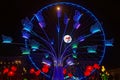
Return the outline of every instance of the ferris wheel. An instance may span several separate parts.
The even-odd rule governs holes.
[[[22,52],[22,54],[27,55],[29,60],[34,67],[38,70],[45,76],[47,80],[83,80],[88,79],[86,78],[96,70],[95,64],[96,65],[100,65],[104,57],[106,49],[106,46],[112,46],[112,41],[108,40],[106,40],[105,32],[104,31],[103,26],[99,21],[97,17],[90,11],[82,6],[81,5],[68,2],[56,2],[58,3],[53,3],[46,6],[45,6],[39,10],[30,18],[26,17],[26,18],[22,20],[23,29],[22,30],[22,36],[25,40],[24,47],[21,48]],[[10,41],[11,41],[10,37],[7,41],[8,44],[10,39]],[[87,73],[86,69],[90,69]],[[4,43],[6,43],[5,41],[4,39]]]

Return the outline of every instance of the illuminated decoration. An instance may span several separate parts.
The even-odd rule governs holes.
[[[74,55],[76,55],[77,47],[78,49],[78,43],[77,45],[76,43],[72,45],[72,50]]]
[[[15,60],[15,64],[21,64],[21,60]]]
[[[106,71],[105,75],[106,74],[107,76],[111,75]]]
[[[51,40],[51,45],[54,45],[54,39]]]
[[[30,74],[32,74],[38,76],[40,75],[41,71],[41,70],[34,71],[36,70],[33,68],[30,69]]]
[[[105,46],[113,46],[113,39],[109,40],[106,40],[105,42]]]
[[[42,68],[42,72],[47,73],[48,73],[49,70],[46,68]]]
[[[39,76],[41,71],[39,70],[38,69],[35,73],[36,76]]]
[[[84,76],[89,76],[91,74],[90,71],[86,71],[85,73],[84,71]]]
[[[72,49],[74,49],[78,48],[78,45],[77,44],[73,44],[72,47]]]
[[[30,69],[30,74],[31,74],[35,73],[35,69],[33,68]]]
[[[104,73],[102,75],[101,73],[101,78],[104,80],[108,80],[108,76]]]
[[[68,76],[67,76],[63,79],[68,79],[70,77]]]
[[[81,26],[80,25],[79,21],[82,16],[82,14],[77,10],[76,9],[75,14],[73,18],[74,22],[75,22],[74,27],[76,29],[77,29]]]
[[[72,54],[72,57],[76,59],[77,59],[77,54],[73,53],[75,54]]]
[[[23,30],[22,33],[22,37],[26,39],[29,39],[30,37],[30,35],[27,31]]]
[[[71,66],[74,65],[73,59],[72,58],[68,58],[66,61],[67,65]]]
[[[35,51],[38,49],[39,49],[40,44],[36,41],[35,40],[31,40],[31,48],[34,52]]]
[[[75,10],[75,14],[73,18],[73,19],[75,22],[79,22],[79,21],[82,16],[82,14],[77,10]]]
[[[107,72],[104,66],[101,66],[101,70],[102,72],[100,74],[102,80],[109,80],[109,78],[110,74]]]
[[[21,48],[22,53],[23,55],[30,54],[30,50],[26,48]]]
[[[78,38],[80,42],[82,42],[86,39],[82,36],[81,36]]]
[[[3,64],[2,60],[1,62],[0,60],[0,64]]]
[[[57,29],[58,34],[60,31],[60,26],[58,24]]]
[[[16,74],[12,71],[10,71],[9,73],[8,71],[8,76],[14,76]]]
[[[80,5],[68,2],[56,2],[58,3],[53,3],[46,6],[42,8],[35,13],[31,19],[26,18],[22,20],[23,29],[21,30],[22,32],[22,36],[21,36],[24,40],[24,42],[18,43],[16,44],[18,45],[20,44],[20,46],[22,54],[27,54],[22,56],[28,57],[27,61],[31,61],[29,62],[34,68],[34,70],[31,75],[33,75],[37,77],[39,77],[39,73],[40,75],[41,73],[45,80],[62,80],[67,79],[72,80],[88,80],[89,74],[90,76],[92,72],[96,71],[99,67],[94,64],[99,62],[99,66],[100,65],[104,57],[106,49],[106,45],[108,45],[109,44],[105,44],[106,38],[105,33],[100,22],[96,17],[95,15],[85,8]],[[98,53],[96,54],[88,54],[90,53]],[[64,72],[64,67],[66,70],[66,72]],[[70,74],[68,76],[68,73],[72,73]],[[70,60],[67,59],[70,58]],[[88,66],[89,68],[86,67]]]
[[[68,75],[70,78],[74,76],[73,75],[72,73],[68,73]]]
[[[80,23],[78,22],[77,21],[74,25],[74,28],[77,29],[80,27]]]
[[[101,71],[104,72],[106,71],[104,70],[106,70],[104,66],[102,66]]]
[[[62,10],[61,9],[58,5],[57,10],[58,11]]]
[[[45,58],[48,58],[49,56],[49,54],[45,54]]]
[[[63,72],[64,76],[67,72],[67,71],[64,67]]]
[[[42,68],[42,72],[47,73],[48,73],[49,69],[49,66],[48,65],[44,65]]]
[[[41,12],[39,12],[35,14],[35,16],[38,21],[39,26],[42,28],[44,28],[46,25],[44,19],[44,17],[43,17]]]
[[[2,43],[12,43],[13,40],[11,39],[13,38],[3,35],[2,36]]]
[[[96,53],[97,46],[89,46],[87,49],[88,53]]]
[[[26,74],[27,71],[25,67],[23,67],[23,70]]]
[[[86,71],[88,71],[92,72],[93,68],[93,66],[90,66],[90,65],[86,67]]]
[[[51,66],[51,61],[44,59],[43,58],[42,63],[46,65]]]
[[[67,25],[70,20],[67,15],[65,15],[64,20],[64,24],[66,24]]]
[[[57,6],[57,17],[60,18],[61,16],[61,7],[59,6]]]
[[[93,66],[89,65],[85,67],[87,68],[86,69],[84,73],[84,76],[90,76],[91,72],[94,70]]]
[[[16,66],[12,66],[11,69],[13,72],[17,71],[17,67]]]
[[[92,25],[90,30],[92,34],[96,33],[101,31],[100,26],[102,25],[100,24],[96,22],[96,23]]]
[[[23,30],[25,30],[29,32],[31,32],[31,31],[33,27],[33,25],[30,20],[26,17],[26,18],[22,20]]]
[[[29,80],[26,78],[22,79],[25,80]]]
[[[5,74],[10,77],[15,76],[15,72],[17,71],[17,67],[15,66],[11,66],[9,70],[9,68],[4,68],[3,72],[4,76]]]
[[[67,43],[71,43],[72,39],[70,35],[65,35],[64,38],[64,42]]]
[[[93,66],[93,68],[98,69],[99,71],[100,67],[99,64],[95,63]]]
[[[5,74],[9,72],[9,70],[10,69],[6,68],[3,70],[3,74]]]

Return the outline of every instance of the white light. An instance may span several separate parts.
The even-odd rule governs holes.
[[[70,35],[65,35],[64,38],[64,42],[67,43],[71,43],[72,39]]]
[[[60,11],[60,7],[58,5],[57,10]]]

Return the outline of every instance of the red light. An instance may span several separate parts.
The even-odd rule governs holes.
[[[68,75],[70,78],[74,75],[72,73],[68,73]]]
[[[49,68],[51,66],[45,65],[43,65],[43,68]]]
[[[86,71],[85,73],[84,71],[84,76],[89,76],[90,75],[90,71]]]
[[[63,74],[66,74],[67,72],[67,70],[65,69],[63,69]]]
[[[34,68],[31,68],[30,71],[31,75],[32,74],[35,72]]]
[[[14,76],[15,73],[13,71],[9,71],[8,74],[8,76]]]
[[[41,71],[39,70],[34,73],[36,74],[34,75],[39,76]]]
[[[99,64],[95,63],[93,66],[94,68],[99,70],[100,68]]]
[[[93,67],[91,66],[87,66],[86,71],[90,71],[90,73],[93,69]]]
[[[9,70],[10,69],[6,68],[3,70],[3,74],[5,74],[9,72]]]
[[[13,66],[12,65],[11,70],[15,72],[17,69],[17,67],[16,66]]]
[[[49,69],[48,71],[48,68],[44,68],[43,66],[42,70],[44,73],[48,73]]]

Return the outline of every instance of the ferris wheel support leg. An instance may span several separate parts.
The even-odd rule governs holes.
[[[64,80],[63,69],[63,64],[62,66],[61,62],[59,63],[59,62],[55,63],[54,68],[54,70],[52,80]]]

